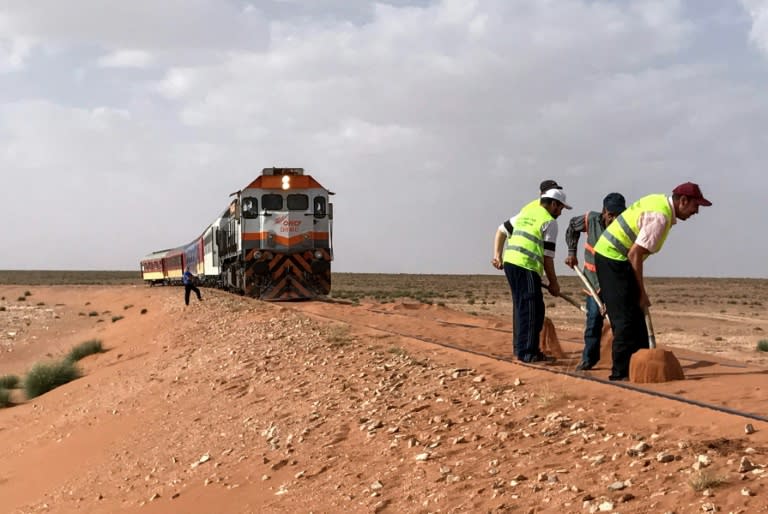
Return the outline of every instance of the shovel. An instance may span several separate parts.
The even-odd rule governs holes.
[[[648,334],[649,348],[653,349],[657,348],[655,335],[649,308],[645,306],[644,310],[644,314],[645,322]]]
[[[599,308],[602,315],[606,316],[606,311],[605,306],[601,300],[598,294],[591,283],[583,273],[577,266],[572,267],[576,273],[579,277],[585,286],[588,292],[592,297],[595,301]]]
[[[580,310],[585,313],[587,312],[586,307],[579,302],[578,302],[567,294],[561,292],[558,296]],[[548,288],[548,286],[542,283],[542,288]]]

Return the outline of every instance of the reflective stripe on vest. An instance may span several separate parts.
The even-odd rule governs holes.
[[[656,252],[660,250],[663,245],[671,226],[673,212],[666,195],[662,194],[653,194],[642,198],[630,206],[606,228],[602,235],[595,245],[595,253],[614,260],[626,261],[629,250],[634,243],[639,233],[639,219],[644,212],[657,212],[665,215],[668,221]]]
[[[539,275],[543,274],[544,250],[543,251],[542,229],[543,225],[554,219],[545,208],[538,204],[530,203],[522,209],[515,220],[514,231],[507,240],[503,260],[504,261],[538,273]]]

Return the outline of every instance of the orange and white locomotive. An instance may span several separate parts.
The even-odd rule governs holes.
[[[222,215],[203,231],[202,235],[187,245],[150,254],[141,260],[142,277],[148,283],[175,283],[180,281],[181,273],[187,267],[200,278],[203,285],[213,285],[265,300],[311,299],[330,293],[331,281],[333,204],[329,201],[332,194],[301,168],[265,168],[260,176],[241,190],[233,194],[234,198]]]

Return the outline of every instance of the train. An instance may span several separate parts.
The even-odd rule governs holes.
[[[331,264],[334,258],[332,241],[333,207],[330,198],[334,193],[324,187],[302,168],[272,168],[263,168],[261,175],[244,188],[232,194],[228,207],[194,240],[185,245],[153,252],[140,259],[141,276],[145,283],[152,285],[180,284],[185,269],[189,268],[201,285],[219,288],[267,301],[316,299],[329,295],[331,288]]]

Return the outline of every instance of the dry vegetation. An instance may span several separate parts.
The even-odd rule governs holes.
[[[142,282],[140,273],[136,271],[89,271],[67,270],[0,270],[0,284],[5,285],[109,285],[138,284]]]

